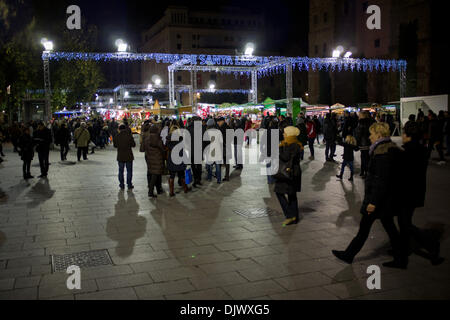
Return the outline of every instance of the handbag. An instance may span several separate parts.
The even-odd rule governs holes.
[[[186,169],[185,174],[185,182],[188,186],[191,182],[192,184],[192,172],[190,168],[188,169]]]
[[[278,172],[273,176],[276,180],[289,182],[293,181],[294,176],[293,163],[293,159],[292,157],[286,162],[280,159]]]

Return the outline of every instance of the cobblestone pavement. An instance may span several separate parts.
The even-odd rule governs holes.
[[[48,181],[36,178],[26,183],[21,177],[21,162],[10,146],[5,146],[6,160],[0,168],[0,299],[150,299],[282,299],[450,299],[450,269],[449,210],[450,166],[430,165],[426,207],[416,212],[415,224],[423,228],[439,230],[443,233],[441,252],[446,261],[439,266],[431,266],[428,260],[416,255],[411,256],[408,271],[385,269],[380,264],[391,259],[387,254],[389,243],[380,223],[376,222],[366,245],[351,266],[341,263],[331,255],[331,249],[344,249],[357,231],[360,218],[359,211],[363,190],[363,181],[357,176],[353,184],[345,179],[340,183],[335,177],[339,165],[324,164],[324,147],[316,146],[316,160],[303,162],[303,191],[298,195],[302,220],[298,225],[282,228],[282,214],[250,219],[238,214],[234,210],[271,208],[279,213],[281,209],[265,177],[260,175],[258,165],[245,165],[243,172],[233,171],[230,182],[221,184],[204,182],[204,186],[188,194],[178,193],[174,199],[164,195],[153,201],[147,198],[146,171],[143,155],[135,149],[134,176],[135,190],[122,192],[118,188],[116,155],[112,147],[92,154],[87,161],[71,165],[59,163],[59,151],[51,151],[51,163]],[[52,272],[51,255],[107,249],[113,264],[81,269],[81,290],[69,291],[66,286],[67,274],[63,272]],[[379,265],[381,269],[381,290],[369,290],[366,285],[368,265]],[[39,176],[37,154],[32,166],[32,175]],[[77,159],[72,149],[68,159]],[[356,154],[356,168],[359,168],[359,155]],[[338,160],[343,150],[338,147]],[[162,186],[168,191],[167,181]],[[310,155],[306,149],[305,160]]]

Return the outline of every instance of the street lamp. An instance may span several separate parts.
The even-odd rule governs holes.
[[[124,98],[128,98],[129,97],[129,93],[127,90],[124,95]]]
[[[54,46],[52,41],[50,41],[46,38],[42,38],[41,40],[41,44],[43,45],[46,52],[49,52],[53,50]]]
[[[214,81],[212,80],[210,80],[207,85],[208,85],[209,89],[212,91],[215,89],[216,85]]]
[[[161,77],[158,75],[153,75],[152,78],[152,80],[156,86],[157,86],[161,85],[162,81]],[[148,85],[151,86],[151,85],[152,84]]]
[[[117,46],[118,50],[118,52],[122,53],[126,52],[128,47],[127,43],[125,43],[122,39],[118,39],[117,41],[116,39],[115,45]]]
[[[245,51],[245,55],[248,56],[252,56],[254,51],[254,44],[250,42],[246,44]]]

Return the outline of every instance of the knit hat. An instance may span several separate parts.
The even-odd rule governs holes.
[[[298,137],[296,136],[300,135],[300,130],[298,128],[291,126],[289,126],[284,129],[284,133],[285,133],[287,137],[293,136]]]
[[[210,127],[214,126],[215,124],[215,123],[214,119],[209,119],[207,122],[207,126]]]

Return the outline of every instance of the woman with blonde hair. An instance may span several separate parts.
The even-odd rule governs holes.
[[[373,223],[379,218],[390,239],[394,254],[395,263],[388,263],[383,265],[390,267],[407,268],[403,260],[402,262],[399,232],[394,223],[393,217],[400,209],[396,198],[401,187],[400,183],[401,177],[397,174],[401,172],[400,167],[401,152],[397,145],[390,140],[390,129],[387,123],[376,122],[370,128],[370,140],[372,143],[369,153],[370,157],[368,171],[365,183],[365,193],[363,203],[360,211],[363,216],[360,223],[360,227],[358,233],[349,245],[345,251],[341,251],[333,250],[332,252],[336,257],[345,262],[351,264],[354,258],[360,251],[364,245],[369,235]]]
[[[357,143],[355,138],[351,135],[347,135],[347,136],[344,143],[338,143],[344,147],[343,161],[341,169],[340,175],[335,176],[342,180],[344,171],[346,166],[348,165],[350,169],[351,173],[351,175],[349,179],[349,181],[353,181],[354,169],[354,151],[358,151]]]

